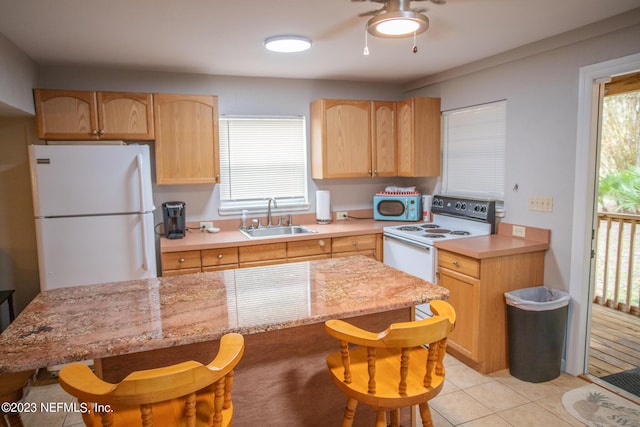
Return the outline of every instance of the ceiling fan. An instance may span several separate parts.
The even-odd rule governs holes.
[[[372,16],[367,25],[367,29],[370,34],[380,37],[389,38],[402,38],[416,35],[425,32],[429,26],[429,20],[427,16],[423,14],[427,9],[423,8],[411,9],[411,1],[428,1],[426,0],[350,0],[353,2],[358,2],[369,1],[382,4],[382,8],[362,13],[358,16]],[[445,4],[447,0],[428,0],[435,4]]]

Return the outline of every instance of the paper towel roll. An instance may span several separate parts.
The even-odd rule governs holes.
[[[433,200],[433,196],[429,195],[424,195],[422,196],[423,204],[423,221],[426,222],[432,222],[433,219],[431,209]]]
[[[330,198],[330,191],[324,190],[318,190],[316,193],[316,220],[318,224],[329,224],[331,221]]]

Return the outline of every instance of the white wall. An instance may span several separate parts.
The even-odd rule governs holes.
[[[503,99],[507,99],[507,138],[505,203],[506,215],[503,221],[551,229],[551,248],[545,259],[545,285],[569,291],[572,256],[572,222],[575,210],[591,213],[593,206],[574,206],[574,200],[577,145],[589,142],[577,140],[578,92],[581,67],[640,52],[640,23],[635,25],[587,40],[450,79],[413,91],[411,95],[441,96],[443,111]],[[532,196],[553,196],[553,212],[547,213],[528,211],[528,199]],[[583,292],[571,294],[576,298],[588,298],[588,283],[580,283]],[[577,332],[575,322],[580,321],[574,312],[570,319],[569,329]],[[585,301],[573,301],[578,306]],[[582,187],[579,191],[588,191]]]

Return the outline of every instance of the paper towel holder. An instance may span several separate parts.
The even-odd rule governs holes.
[[[316,223],[324,225],[332,223],[331,222],[330,197],[330,192],[326,190],[318,190],[316,193]]]

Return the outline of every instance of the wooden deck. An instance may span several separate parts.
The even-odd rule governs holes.
[[[622,312],[593,303],[592,308],[592,315],[589,357],[589,374],[599,378],[614,373],[640,367],[640,316]]]

